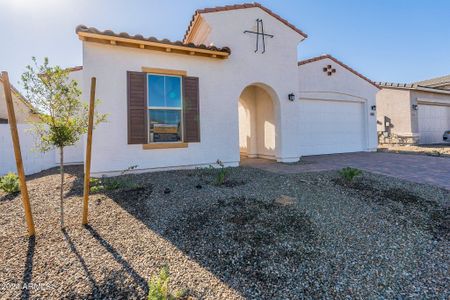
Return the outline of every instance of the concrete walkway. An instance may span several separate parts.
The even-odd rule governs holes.
[[[414,182],[432,184],[450,190],[450,158],[435,157],[422,155],[410,155],[406,154],[358,152],[359,153],[353,153],[311,156],[306,156],[301,158],[300,162],[291,164],[277,163],[273,161],[261,159],[249,159],[243,158],[240,165],[258,168],[272,172],[285,174],[294,173],[323,171],[340,169],[348,166],[372,172],[396,177]]]

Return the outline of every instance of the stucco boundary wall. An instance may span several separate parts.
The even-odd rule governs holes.
[[[42,154],[37,150],[35,144],[36,138],[30,130],[32,125],[26,124],[18,124],[18,130],[22,155],[23,162],[26,175],[29,175],[37,173],[41,171],[55,167],[59,165],[59,152],[56,148]],[[18,173],[17,172],[10,129],[8,124],[0,124],[0,177],[10,172]],[[76,145],[65,148],[65,164],[83,164],[83,138]]]

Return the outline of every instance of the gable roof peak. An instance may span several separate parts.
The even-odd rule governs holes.
[[[194,25],[197,20],[198,15],[202,14],[220,12],[235,10],[242,9],[255,8],[259,8],[276,19],[302,36],[306,39],[308,35],[285,19],[280,16],[264,6],[257,2],[253,2],[251,3],[247,3],[231,5],[220,6],[209,8],[197,9],[194,14],[184,36],[183,40],[185,43]]]
[[[325,59],[329,59],[331,60],[342,67],[364,80],[365,80],[374,86],[379,89],[381,89],[379,85],[365,76],[355,70],[337,59],[332,56],[332,55],[328,54],[324,54],[319,56],[304,60],[298,62],[298,66],[304,65],[310,63],[318,61]]]

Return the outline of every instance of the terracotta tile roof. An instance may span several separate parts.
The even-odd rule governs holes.
[[[420,86],[416,84],[402,83],[384,82],[377,82],[377,84],[381,87],[386,87],[399,88],[412,89],[417,87]]]
[[[14,87],[13,84],[10,83],[11,90],[13,94],[15,94],[18,99],[22,102],[29,108],[31,113],[36,114],[37,114],[37,112],[36,110],[30,102]],[[3,83],[2,75],[0,73],[0,83],[4,84]]]
[[[195,12],[184,36],[183,41],[187,41],[186,40],[195,22],[196,18],[199,14],[203,14],[210,13],[227,11],[234,10],[252,8],[256,7],[261,9],[281,22],[295,31],[307,39],[308,35],[289,22],[285,19],[280,16],[269,9],[256,2],[252,3],[248,3],[233,5],[222,6],[211,8],[198,9]]]
[[[443,76],[421,81],[414,83],[423,86],[432,87],[439,88],[437,87],[443,86],[450,85],[450,75],[445,75],[447,76]]]
[[[450,94],[450,91],[445,89],[434,87],[422,85],[415,83],[402,83],[382,82],[377,82],[378,85],[382,88],[400,89],[413,90],[417,90],[434,93],[445,94]]]
[[[349,71],[353,73],[359,77],[365,80],[374,86],[380,89],[380,86],[376,83],[350,67],[332,56],[328,54],[323,55],[305,60],[298,62],[298,66],[314,62],[325,59],[329,59],[340,65]]]
[[[76,33],[78,34],[81,32],[91,33],[101,35],[116,37],[130,39],[140,41],[145,41],[167,45],[179,46],[191,48],[196,49],[201,49],[213,51],[224,52],[230,54],[231,52],[230,48],[226,47],[219,48],[214,46],[207,46],[202,44],[200,45],[196,45],[192,43],[184,43],[180,41],[176,41],[174,42],[167,39],[158,39],[155,37],[150,37],[146,38],[140,34],[132,35],[125,32],[120,33],[116,33],[111,30],[100,31],[96,28],[92,27],[88,27],[84,25],[80,25],[76,27]]]

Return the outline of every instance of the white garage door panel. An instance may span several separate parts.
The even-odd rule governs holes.
[[[300,127],[300,142],[302,155],[312,155],[338,153],[362,151],[365,150],[366,140],[364,114],[364,104],[356,102],[328,101],[310,100],[301,100]]]
[[[426,144],[441,143],[443,134],[445,130],[450,130],[450,107],[443,106],[429,105],[419,105],[418,114],[419,122],[420,144]]]

